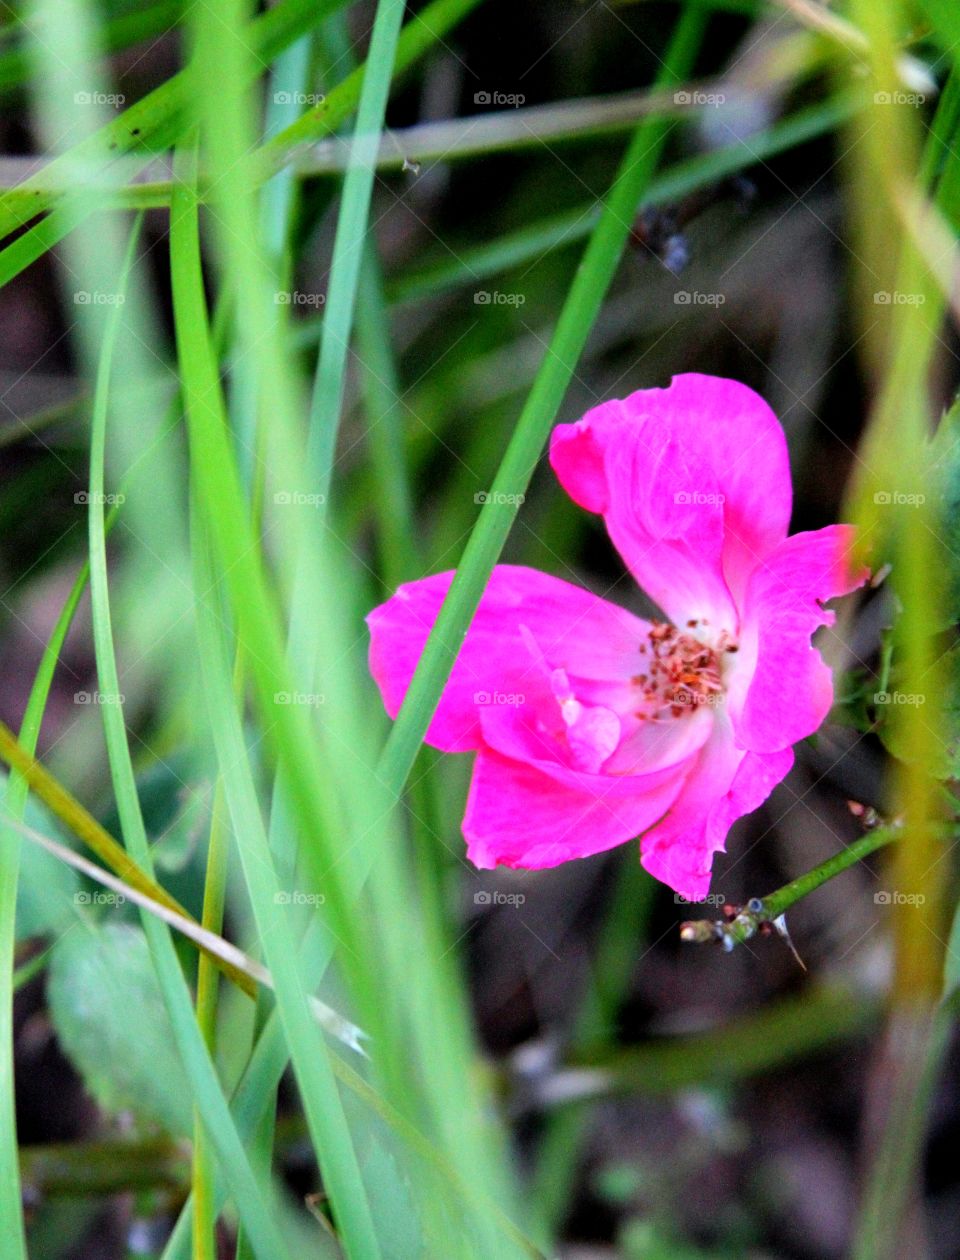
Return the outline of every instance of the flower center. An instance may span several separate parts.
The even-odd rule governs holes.
[[[641,718],[663,719],[668,713],[675,718],[692,711],[701,705],[722,703],[724,689],[721,674],[721,653],[738,651],[736,645],[728,643],[727,631],[722,632],[716,649],[710,647],[692,634],[680,631],[668,622],[653,622],[638,651],[647,658],[645,671],[634,676],[631,681],[642,693],[646,705],[636,715]],[[687,628],[692,631],[705,622],[692,621],[687,623]]]

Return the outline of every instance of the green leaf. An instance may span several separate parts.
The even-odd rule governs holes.
[[[144,934],[138,926],[109,923],[101,925],[84,924],[60,938],[52,952],[47,990],[51,1018],[61,1047],[100,1106],[110,1112],[130,1110],[141,1124],[161,1129],[175,1136],[188,1136],[192,1128],[191,1091],[179,1057]]]
[[[19,883],[17,889],[16,934],[18,941],[33,936],[53,934],[63,931],[75,921],[75,896],[79,890],[81,881],[76,872],[35,844],[25,844],[21,851]],[[46,809],[32,797],[27,800],[24,816],[26,825],[49,836],[60,834],[60,828],[54,823]]]
[[[941,656],[938,675],[946,681],[946,692],[937,702],[935,720],[939,729],[932,762],[925,756],[924,763],[928,772],[938,779],[948,780],[960,778],[960,644],[954,644]],[[904,724],[891,718],[897,706],[911,704],[925,706],[929,697],[920,693],[912,693],[897,685],[897,671],[893,672],[887,691],[875,693],[874,710],[879,721],[878,734],[887,751],[894,757],[907,764],[919,764],[919,759],[905,732]]]

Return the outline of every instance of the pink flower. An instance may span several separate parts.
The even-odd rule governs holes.
[[[628,569],[664,613],[664,621],[646,621],[570,583],[524,567],[496,566],[425,738],[440,750],[477,752],[463,825],[469,856],[477,867],[543,868],[600,852],[641,835],[641,860],[649,872],[692,901],[706,896],[713,857],[736,819],[758,807],[792,767],[792,745],[820,727],[834,700],[831,673],[810,640],[814,631],[835,621],[822,602],[855,589],[868,575],[850,564],[853,529],[840,525],[787,537],[792,490],[786,444],[778,420],[761,398],[739,382],[695,374],[676,376],[668,388],[646,390],[597,406],[576,424],[559,424],[552,434],[550,462],[564,489],[581,508],[600,514]],[[448,572],[408,584],[370,614],[370,667],[391,718],[397,713],[453,575]]]

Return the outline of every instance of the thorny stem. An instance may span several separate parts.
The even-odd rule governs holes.
[[[680,930],[682,940],[695,943],[719,941],[728,952],[770,925],[785,935],[786,931],[782,918],[787,909],[837,875],[875,851],[897,840],[902,834],[902,824],[894,823],[869,831],[840,852],[765,897],[750,898],[743,906],[726,908],[726,917],[718,920],[701,919],[684,922]]]

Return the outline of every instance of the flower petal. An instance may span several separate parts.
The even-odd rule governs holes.
[[[718,723],[714,735],[701,752],[699,759],[666,817],[641,838],[642,865],[654,876],[691,901],[703,900],[709,890],[713,853],[724,850],[727,833],[734,821],[758,807],[789,771],[793,763],[792,749],[763,755],[736,749],[728,728]]]
[[[713,715],[704,708],[662,722],[625,720],[602,706],[581,706],[590,723],[600,728],[600,739],[596,731],[589,747],[596,754],[590,759],[584,744],[570,738],[571,728],[567,726],[559,706],[527,704],[523,706],[489,706],[481,712],[481,727],[484,744],[508,758],[533,764],[566,782],[567,771],[598,772],[602,766],[604,775],[616,781],[639,780],[662,770],[670,770],[692,760],[708,739],[713,725]],[[601,741],[612,721],[619,727],[620,743],[615,749]]]
[[[603,515],[611,538],[639,583],[677,625],[706,618],[715,628],[737,633],[737,604],[751,568],[785,538],[791,508],[791,486],[785,437],[775,415],[759,396],[739,382],[697,374],[675,376],[668,388],[637,391],[625,399],[602,403],[577,423],[557,426],[551,440],[550,461],[562,485],[579,505]]]
[[[459,655],[427,734],[427,742],[447,752],[475,750],[482,741],[478,715],[487,707],[512,707],[526,703],[558,705],[551,691],[550,676],[534,653],[538,650],[551,666],[589,679],[616,681],[627,679],[641,667],[637,648],[648,631],[648,623],[576,586],[526,567],[501,565],[495,568],[464,641],[459,645]],[[397,714],[430,631],[454,576],[448,571],[404,586],[366,617],[371,633],[369,666],[391,718]]]
[[[822,607],[822,601],[850,592],[867,580],[869,569],[854,568],[850,558],[854,534],[853,527],[839,525],[791,536],[763,561],[751,575],[744,600],[740,649],[731,673],[729,702],[737,744],[758,752],[771,752],[788,747],[818,729],[834,703],[832,673],[810,640],[816,629],[834,624],[834,613]]]
[[[572,859],[593,855],[635,838],[663,815],[681,788],[689,762],[649,775],[622,777],[577,772],[553,763],[530,764],[507,757],[491,749],[481,749],[476,758],[463,825],[470,860],[481,870],[500,865],[530,869],[552,867]]]

